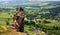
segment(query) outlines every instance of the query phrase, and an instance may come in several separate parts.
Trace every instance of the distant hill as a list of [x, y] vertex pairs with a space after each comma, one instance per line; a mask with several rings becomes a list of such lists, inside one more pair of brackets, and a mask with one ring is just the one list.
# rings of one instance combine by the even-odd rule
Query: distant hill
[[1, 1], [0, 3], [0, 7], [18, 7], [22, 6], [23, 7], [27, 6], [31, 6], [35, 7], [33, 6], [38, 7], [43, 5], [48, 6], [53, 6], [60, 5], [60, 1], [44, 1], [46, 2], [38, 1], [30, 1], [24, 0], [26, 1], [20, 0], [12, 0], [8, 1]]

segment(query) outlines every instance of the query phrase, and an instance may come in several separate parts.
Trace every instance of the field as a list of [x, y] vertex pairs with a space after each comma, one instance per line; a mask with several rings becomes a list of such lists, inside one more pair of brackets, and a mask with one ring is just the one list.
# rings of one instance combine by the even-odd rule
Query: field
[[[26, 32], [32, 35], [36, 34], [35, 33], [33, 30], [34, 26], [36, 29], [37, 31], [38, 29], [38, 34], [41, 35], [43, 35], [45, 33], [46, 35], [60, 35], [60, 3], [52, 2], [42, 2], [37, 4], [31, 5], [27, 5], [29, 4], [23, 5], [19, 5], [22, 6], [24, 8], [25, 14], [25, 18], [24, 25], [25, 23], [24, 28], [24, 32]], [[7, 7], [8, 8], [2, 7], [0, 7], [0, 35], [6, 35], [12, 31], [6, 28], [9, 28], [13, 22], [13, 20], [12, 19], [15, 12], [15, 7], [17, 7], [17, 5], [15, 6], [15, 5], [11, 7], [13, 8], [9, 8]], [[57, 4], [52, 4], [55, 3]], [[43, 33], [41, 32], [45, 32], [44, 33]], [[57, 2], [58, 2], [58, 1], [57, 0]], [[36, 1], [36, 3], [37, 3], [37, 2]], [[40, 33], [39, 34], [39, 32], [40, 32]]]

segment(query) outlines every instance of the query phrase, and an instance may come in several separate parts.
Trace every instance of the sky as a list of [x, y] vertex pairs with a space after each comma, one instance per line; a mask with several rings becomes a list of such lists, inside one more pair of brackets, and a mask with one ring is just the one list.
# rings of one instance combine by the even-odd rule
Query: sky
[[[60, 0], [20, 0], [23, 1], [60, 1]], [[10, 0], [0, 0], [1, 1], [12, 1]], [[18, 1], [19, 0], [17, 0], [17, 1]]]
[[32, 1], [60, 1], [60, 0], [29, 0]]

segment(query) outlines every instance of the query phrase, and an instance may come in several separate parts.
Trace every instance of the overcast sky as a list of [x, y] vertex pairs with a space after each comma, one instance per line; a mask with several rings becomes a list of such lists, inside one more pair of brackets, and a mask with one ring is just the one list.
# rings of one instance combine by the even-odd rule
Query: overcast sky
[[[21, 0], [24, 1], [60, 1], [60, 0]], [[0, 0], [1, 1], [12, 1], [10, 0]], [[17, 0], [17, 1], [18, 1], [19, 0]]]

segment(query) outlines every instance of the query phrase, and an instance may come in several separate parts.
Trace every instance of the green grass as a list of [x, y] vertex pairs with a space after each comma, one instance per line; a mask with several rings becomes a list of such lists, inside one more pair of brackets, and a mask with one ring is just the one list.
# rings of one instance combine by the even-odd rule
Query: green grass
[[[36, 26], [38, 30], [46, 32], [47, 34], [54, 35], [59, 35], [60, 33], [59, 34], [60, 30], [56, 30], [52, 28], [55, 27], [60, 27], [60, 22], [56, 21], [57, 20], [45, 19], [44, 18], [42, 19], [41, 20], [40, 17], [39, 16], [41, 15], [38, 16], [37, 14], [44, 14], [51, 13], [48, 11], [44, 12], [40, 11], [42, 12], [38, 12], [41, 10], [32, 10], [34, 11], [30, 10], [24, 10], [27, 11], [25, 13], [26, 17], [28, 14], [29, 18], [33, 18], [31, 17], [34, 16], [39, 17], [38, 21], [37, 18], [35, 21], [31, 20], [28, 19], [27, 22], [23, 22], [25, 23], [24, 30], [24, 32], [27, 32], [32, 34], [33, 35], [34, 33], [32, 30], [32, 29], [36, 24]], [[4, 12], [0, 12], [0, 25], [6, 26], [10, 26], [13, 22], [13, 20], [12, 20], [15, 10], [10, 10], [9, 12], [5, 12], [4, 10]], [[54, 6], [48, 6], [45, 8], [54, 8]], [[1, 33], [2, 30], [4, 33], [4, 29], [0, 28], [1, 31], [0, 32]], [[8, 24], [5, 22], [9, 22], [10, 25], [6, 25]], [[45, 5], [46, 5], [46, 4], [45, 3]], [[31, 14], [32, 14], [32, 15], [31, 16]], [[30, 15], [30, 16], [29, 17], [29, 15]], [[48, 17], [48, 16], [47, 15], [47, 17]], [[3, 33], [2, 32], [2, 34], [3, 34]], [[42, 34], [41, 33], [41, 35], [42, 35]]]

